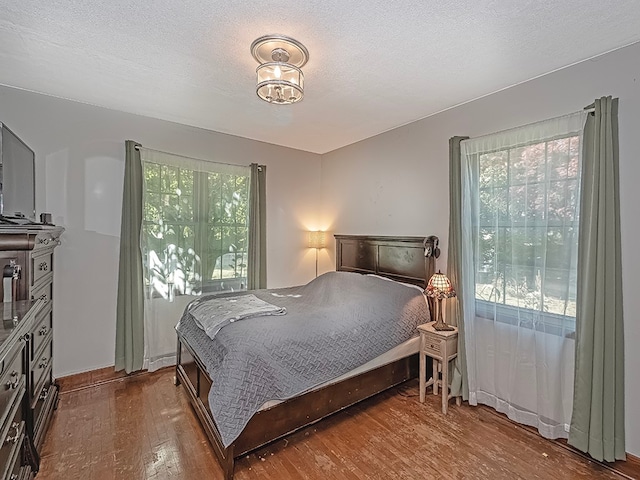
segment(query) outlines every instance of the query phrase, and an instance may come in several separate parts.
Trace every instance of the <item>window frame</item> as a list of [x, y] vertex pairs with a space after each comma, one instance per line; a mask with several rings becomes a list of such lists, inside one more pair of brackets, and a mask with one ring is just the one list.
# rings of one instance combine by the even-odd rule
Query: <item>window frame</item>
[[[570, 132], [496, 149], [473, 153], [472, 167], [477, 183], [472, 203], [475, 202], [478, 213], [476, 221], [472, 218], [472, 238], [474, 242], [474, 277], [473, 284], [476, 316], [522, 327], [557, 335], [571, 336], [575, 332], [576, 316], [544, 311], [544, 287], [540, 286], [540, 297], [539, 308], [511, 305], [506, 303], [506, 294], [501, 294], [502, 302], [492, 302], [478, 297], [478, 288], [477, 275], [482, 272], [482, 253], [479, 241], [483, 230], [492, 230], [498, 239], [498, 230], [536, 227], [536, 222], [525, 222], [521, 225], [514, 224], [512, 216], [509, 190], [514, 187], [527, 187], [533, 184], [542, 185], [544, 190], [545, 213], [548, 213], [549, 198], [548, 194], [552, 185], [562, 183], [565, 189], [572, 182], [576, 182], [576, 203], [572, 220], [557, 220], [558, 224], [554, 225], [556, 221], [544, 220], [544, 235], [548, 236], [549, 228], [554, 226], [565, 231], [572, 231], [575, 236], [576, 248], [579, 223], [580, 182], [582, 163], [578, 154], [578, 170], [575, 176], [567, 176], [563, 178], [549, 178], [549, 144], [557, 140], [570, 139], [568, 147], [570, 159], [571, 140], [575, 138], [579, 141], [578, 151], [582, 148], [580, 135], [575, 132]], [[544, 143], [545, 161], [545, 179], [529, 182], [512, 183], [512, 152], [517, 149]], [[486, 225], [482, 223], [480, 212], [482, 191], [491, 191], [497, 188], [506, 189], [507, 193], [505, 206], [506, 216], [504, 221]], [[506, 165], [507, 177], [505, 183], [497, 186], [492, 184], [483, 186], [480, 177], [480, 163], [482, 155], [505, 151], [507, 156]], [[509, 268], [518, 264], [506, 263], [494, 264], [494, 275], [501, 274], [506, 289], [506, 273]], [[566, 275], [577, 275], [575, 267], [566, 269]], [[564, 301], [570, 302], [571, 294]]]
[[[175, 288], [168, 292], [168, 297], [187, 295], [201, 295], [221, 291], [230, 291], [247, 290], [247, 265], [243, 266], [244, 276], [215, 279], [205, 274], [211, 270], [212, 277], [215, 266], [215, 260], [209, 258], [214, 250], [209, 243], [209, 233], [215, 229], [233, 228], [236, 232], [243, 227], [246, 231], [244, 249], [232, 253], [248, 255], [249, 221], [249, 200], [250, 174], [229, 173], [212, 170], [203, 171], [151, 161], [143, 160], [143, 210], [141, 230], [141, 247], [144, 272], [144, 287], [149, 298], [167, 298], [153, 286], [152, 275], [149, 271], [148, 262], [150, 252], [146, 247], [149, 241], [145, 239], [149, 228], [155, 225], [172, 225], [193, 228], [193, 246], [194, 256], [199, 263], [192, 273], [201, 277], [199, 282], [185, 281], [185, 292]], [[162, 195], [174, 195], [162, 190], [162, 167], [176, 168], [181, 175], [185, 170], [193, 175], [193, 185], [191, 195], [192, 220], [178, 219], [167, 221], [163, 214], [163, 207], [159, 207], [159, 221], [149, 220], [146, 215], [147, 193], [158, 194], [162, 203]], [[219, 223], [211, 221], [210, 215], [213, 190], [209, 186], [209, 176], [213, 173], [233, 178], [234, 192], [238, 185], [238, 177], [244, 177], [246, 185], [246, 212], [244, 224], [235, 221]], [[159, 186], [157, 191], [148, 189], [146, 174], [147, 165], [153, 165], [160, 168]], [[229, 252], [221, 252], [220, 257]], [[222, 191], [223, 183], [218, 190]], [[229, 290], [224, 288], [230, 284]], [[191, 289], [186, 288], [191, 283]]]

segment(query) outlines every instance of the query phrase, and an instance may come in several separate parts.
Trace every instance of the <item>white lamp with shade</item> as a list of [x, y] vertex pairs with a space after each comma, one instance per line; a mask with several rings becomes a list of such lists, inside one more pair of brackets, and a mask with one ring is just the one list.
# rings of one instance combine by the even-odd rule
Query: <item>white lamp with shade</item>
[[308, 244], [309, 248], [314, 248], [316, 257], [316, 278], [318, 275], [318, 251], [321, 249], [326, 247], [326, 236], [324, 231], [309, 231], [308, 234]]

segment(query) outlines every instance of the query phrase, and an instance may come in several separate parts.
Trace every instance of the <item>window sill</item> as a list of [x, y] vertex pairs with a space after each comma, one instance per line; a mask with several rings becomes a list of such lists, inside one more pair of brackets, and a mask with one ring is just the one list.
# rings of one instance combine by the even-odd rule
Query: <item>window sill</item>
[[507, 324], [540, 332], [563, 337], [570, 339], [575, 339], [575, 335], [576, 321], [575, 317], [571, 317], [528, 309], [499, 304], [476, 299], [475, 304], [475, 315], [481, 318], [495, 321], [499, 323]]

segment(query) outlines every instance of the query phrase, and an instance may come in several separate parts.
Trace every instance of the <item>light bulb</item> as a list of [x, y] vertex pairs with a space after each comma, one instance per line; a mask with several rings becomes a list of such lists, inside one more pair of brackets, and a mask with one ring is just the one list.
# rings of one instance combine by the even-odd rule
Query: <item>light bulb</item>
[[274, 70], [274, 74], [277, 79], [280, 79], [281, 77], [281, 70], [279, 66], [276, 66]]

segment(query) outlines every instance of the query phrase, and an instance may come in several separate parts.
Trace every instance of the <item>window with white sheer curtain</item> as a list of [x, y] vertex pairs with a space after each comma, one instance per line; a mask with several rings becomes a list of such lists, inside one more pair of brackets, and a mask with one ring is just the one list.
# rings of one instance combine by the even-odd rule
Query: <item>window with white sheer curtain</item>
[[175, 363], [175, 334], [174, 327], [186, 306], [196, 295], [217, 291], [234, 291], [247, 289], [247, 262], [250, 168], [198, 160], [142, 148], [141, 155], [144, 176], [143, 219], [141, 245], [145, 275], [145, 368], [152, 370]]
[[581, 159], [581, 138], [586, 114], [582, 112], [461, 142], [463, 225], [463, 250], [464, 311], [470, 402], [488, 404], [517, 421], [537, 427], [543, 436], [554, 438], [567, 436], [571, 413], [574, 365], [579, 195]]

